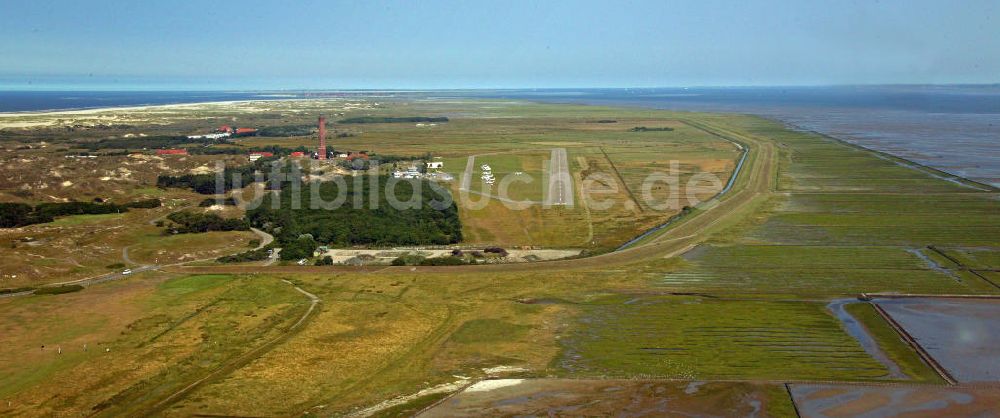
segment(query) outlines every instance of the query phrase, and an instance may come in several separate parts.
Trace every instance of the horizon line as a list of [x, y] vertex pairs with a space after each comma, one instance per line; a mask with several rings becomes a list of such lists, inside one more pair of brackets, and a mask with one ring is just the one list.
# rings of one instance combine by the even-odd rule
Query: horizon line
[[152, 85], [146, 86], [137, 85], [118, 88], [114, 86], [81, 84], [71, 85], [10, 85], [0, 84], [0, 93], [13, 92], [169, 92], [216, 92], [220, 93], [277, 92], [326, 93], [355, 93], [362, 92], [385, 93], [455, 92], [468, 91], [528, 91], [581, 90], [648, 90], [671, 89], [742, 89], [765, 88], [842, 88], [861, 87], [865, 88], [878, 87], [1000, 87], [1000, 81], [989, 83], [880, 83], [806, 84], [715, 84], [643, 86], [557, 86], [541, 87], [537, 86], [495, 87], [484, 86], [472, 87], [411, 88], [403, 87], [364, 87], [342, 88], [293, 87], [271, 88], [200, 88], [193, 86], [180, 86], [173, 88]]

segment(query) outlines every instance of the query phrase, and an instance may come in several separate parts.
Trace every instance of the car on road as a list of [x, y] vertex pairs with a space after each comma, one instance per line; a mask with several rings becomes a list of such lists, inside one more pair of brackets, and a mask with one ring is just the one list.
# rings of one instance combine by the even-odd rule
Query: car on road
[[132, 274], [132, 270], [130, 269], [124, 269], [121, 274], [124, 275], [128, 275]]

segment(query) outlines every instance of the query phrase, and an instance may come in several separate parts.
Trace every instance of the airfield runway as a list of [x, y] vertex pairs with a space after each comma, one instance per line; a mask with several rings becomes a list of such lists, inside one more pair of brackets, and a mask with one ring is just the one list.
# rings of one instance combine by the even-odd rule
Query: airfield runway
[[561, 205], [572, 206], [574, 201], [574, 197], [572, 181], [569, 171], [569, 167], [567, 153], [565, 148], [554, 148], [551, 152], [549, 171], [548, 188], [543, 204], [547, 206]]

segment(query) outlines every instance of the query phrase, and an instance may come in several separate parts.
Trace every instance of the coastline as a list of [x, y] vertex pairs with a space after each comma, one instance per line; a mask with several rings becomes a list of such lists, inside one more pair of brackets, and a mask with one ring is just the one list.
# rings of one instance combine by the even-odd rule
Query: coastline
[[47, 117], [69, 115], [90, 115], [112, 111], [142, 111], [160, 109], [172, 109], [210, 105], [227, 105], [269, 101], [296, 101], [329, 100], [334, 98], [291, 98], [275, 97], [270, 98], [239, 100], [213, 101], [182, 103], [116, 106], [72, 109], [10, 112], [0, 112], [0, 118], [8, 118], [34, 116]]

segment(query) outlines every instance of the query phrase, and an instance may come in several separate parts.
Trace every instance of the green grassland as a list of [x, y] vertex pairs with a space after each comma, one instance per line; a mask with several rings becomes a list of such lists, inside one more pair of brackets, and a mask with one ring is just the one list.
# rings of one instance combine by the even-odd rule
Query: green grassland
[[740, 378], [822, 380], [836, 379], [849, 380], [879, 379], [886, 376], [887, 370], [867, 354], [856, 341], [841, 331], [839, 322], [828, 314], [823, 303], [771, 301], [736, 301], [691, 297], [637, 297], [617, 296], [587, 304], [580, 320], [587, 324], [562, 340], [566, 351], [560, 366], [572, 374], [624, 377], [662, 377], [698, 380]]
[[862, 293], [895, 292], [953, 294], [987, 292], [992, 290], [977, 280], [959, 280], [945, 273], [933, 269], [905, 248], [886, 246], [751, 245], [739, 246], [717, 246], [707, 245], [690, 253], [687, 268], [660, 276], [658, 285], [676, 289], [697, 289], [701, 291], [724, 291], [734, 288], [746, 293], [779, 291], [796, 294], [812, 294], [846, 295]]
[[981, 247], [979, 248], [950, 248], [944, 249], [944, 255], [951, 258], [947, 261], [956, 260], [961, 266], [976, 270], [1000, 270], [1000, 248], [994, 247]]

